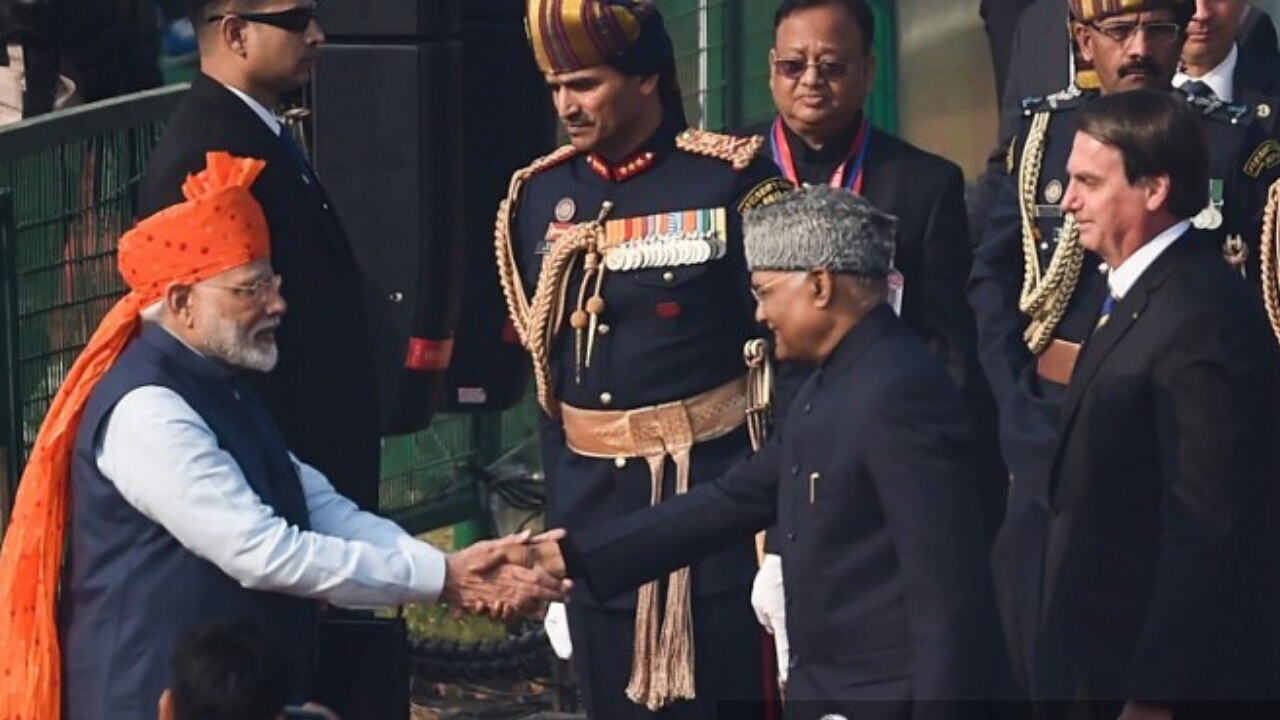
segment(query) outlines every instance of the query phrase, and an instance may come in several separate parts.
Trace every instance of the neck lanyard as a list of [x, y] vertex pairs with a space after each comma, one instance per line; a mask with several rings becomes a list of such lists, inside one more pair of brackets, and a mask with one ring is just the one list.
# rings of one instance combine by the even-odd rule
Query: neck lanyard
[[[869, 124], [864, 114], [854, 139], [845, 159], [834, 171], [829, 181], [831, 187], [847, 189], [861, 196], [864, 176], [864, 163], [869, 141]], [[801, 184], [791, 151], [784, 132], [782, 120], [779, 116], [774, 122], [770, 139], [773, 158], [775, 163], [789, 180], [798, 186]]]

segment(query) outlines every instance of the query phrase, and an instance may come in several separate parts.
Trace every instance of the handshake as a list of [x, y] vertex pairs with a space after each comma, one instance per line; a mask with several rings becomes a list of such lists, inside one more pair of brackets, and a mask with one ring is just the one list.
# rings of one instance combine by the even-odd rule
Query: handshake
[[492, 540], [477, 543], [447, 556], [445, 584], [438, 599], [456, 608], [502, 620], [531, 615], [539, 610], [545, 602], [564, 602], [573, 582], [565, 578], [566, 568], [558, 543], [565, 535], [565, 531], [557, 529], [533, 536], [527, 531]]

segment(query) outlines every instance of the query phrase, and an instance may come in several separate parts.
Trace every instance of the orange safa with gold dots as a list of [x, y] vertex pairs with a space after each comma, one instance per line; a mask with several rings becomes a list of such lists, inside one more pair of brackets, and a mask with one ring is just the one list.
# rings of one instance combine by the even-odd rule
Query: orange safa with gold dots
[[0, 720], [55, 720], [60, 717], [61, 667], [55, 612], [67, 519], [69, 476], [73, 446], [85, 405], [95, 386], [139, 331], [141, 310], [163, 298], [166, 291], [174, 283], [191, 284], [259, 259], [269, 258], [269, 235], [264, 214], [249, 189], [266, 164], [261, 160], [235, 157], [222, 151], [206, 154], [207, 168], [184, 182], [185, 201], [141, 221], [120, 239], [117, 254], [118, 268], [130, 290], [104, 317], [59, 389], [42, 424], [20, 482], [10, 523], [0, 550]]

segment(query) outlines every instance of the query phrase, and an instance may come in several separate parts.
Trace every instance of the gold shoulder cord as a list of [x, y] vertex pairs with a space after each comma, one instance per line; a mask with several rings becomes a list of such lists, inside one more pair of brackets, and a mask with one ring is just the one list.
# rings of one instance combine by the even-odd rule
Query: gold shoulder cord
[[522, 344], [528, 349], [529, 303], [526, 296], [510, 235], [510, 230], [518, 206], [519, 194], [524, 184], [533, 176], [546, 169], [562, 163], [578, 153], [571, 145], [565, 145], [553, 152], [536, 160], [530, 165], [515, 172], [512, 176], [506, 198], [500, 203], [495, 224], [495, 246], [499, 276], [511, 319]]
[[[495, 249], [498, 273], [510, 318], [522, 345], [529, 351], [534, 361], [535, 377], [538, 383], [540, 403], [546, 408], [547, 404], [541, 401], [545, 394], [549, 394], [545, 362], [548, 352], [542, 338], [530, 334], [532, 306], [526, 295], [511, 237], [511, 230], [523, 185], [536, 174], [565, 161], [578, 153], [572, 146], [566, 145], [512, 174], [506, 198], [500, 203], [495, 224]], [[545, 360], [540, 370], [539, 357]]]
[[1077, 284], [1084, 254], [1078, 242], [1079, 231], [1074, 217], [1069, 215], [1064, 220], [1061, 236], [1047, 270], [1042, 270], [1038, 250], [1038, 230], [1034, 224], [1035, 202], [1051, 113], [1039, 112], [1034, 117], [1027, 136], [1018, 175], [1024, 258], [1024, 279], [1018, 307], [1031, 319], [1023, 337], [1030, 350], [1037, 355], [1052, 341], [1054, 331], [1061, 320]]
[[1260, 274], [1263, 286], [1264, 303], [1271, 326], [1278, 342], [1280, 342], [1280, 229], [1277, 222], [1277, 214], [1280, 214], [1280, 179], [1270, 187], [1264, 215], [1263, 228], [1261, 239]]
[[767, 440], [772, 422], [773, 369], [767, 341], [759, 337], [746, 342], [743, 349], [743, 357], [748, 370], [747, 397], [747, 426], [753, 451], [759, 451]]

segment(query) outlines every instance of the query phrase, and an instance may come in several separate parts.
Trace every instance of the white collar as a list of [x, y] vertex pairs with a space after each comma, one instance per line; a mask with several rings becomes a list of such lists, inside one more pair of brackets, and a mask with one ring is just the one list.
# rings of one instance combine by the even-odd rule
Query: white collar
[[1190, 220], [1182, 220], [1154, 237], [1131, 255], [1117, 267], [1109, 270], [1107, 274], [1107, 282], [1111, 296], [1118, 301], [1124, 297], [1150, 265], [1169, 247], [1190, 228]]
[[1203, 82], [1211, 88], [1219, 100], [1230, 103], [1234, 101], [1234, 74], [1238, 61], [1238, 48], [1234, 43], [1227, 57], [1214, 68], [1201, 77], [1193, 78], [1179, 70], [1175, 75], [1173, 82], [1174, 86], [1180, 88], [1186, 83], [1194, 79]]
[[247, 104], [250, 109], [263, 120], [273, 134], [279, 136], [281, 132], [281, 126], [279, 121], [270, 110], [254, 98], [236, 87], [224, 84], [225, 87]]

